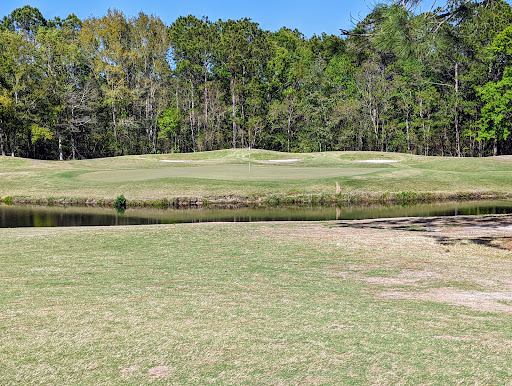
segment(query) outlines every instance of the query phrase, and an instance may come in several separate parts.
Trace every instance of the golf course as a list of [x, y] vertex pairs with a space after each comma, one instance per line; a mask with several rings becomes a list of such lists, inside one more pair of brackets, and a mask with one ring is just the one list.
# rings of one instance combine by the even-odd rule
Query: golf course
[[[296, 384], [318, 385], [349, 384], [393, 385], [398, 384], [508, 384], [512, 378], [512, 219], [505, 215], [354, 220], [235, 223], [195, 223], [137, 226], [0, 228], [0, 385], [37, 383], [44, 384]], [[62, 162], [0, 157], [0, 196], [5, 203], [80, 199], [95, 204], [112, 201], [121, 193], [129, 200], [144, 202], [182, 197], [194, 197], [213, 201], [224, 197], [242, 203], [249, 198], [309, 196], [362, 197], [422, 194], [434, 197], [512, 195], [512, 157], [472, 158], [425, 157], [394, 153], [340, 152], [295, 154], [239, 149], [200, 153], [146, 155]]]
[[506, 195], [512, 193], [512, 157], [472, 158], [429, 157], [393, 153], [361, 152], [287, 153], [259, 150], [234, 149], [199, 153], [130, 156], [61, 162], [0, 157], [0, 198], [32, 200], [50, 200], [61, 198], [87, 200], [113, 200], [122, 193], [128, 200], [150, 201], [183, 197], [193, 197], [214, 200], [227, 197], [233, 202], [243, 202], [252, 197], [261, 198], [276, 197], [282, 199], [293, 197], [332, 196], [338, 195], [340, 199], [368, 195], [383, 196], [411, 192], [436, 195], [502, 194]]
[[512, 0], [274, 1], [105, 1], [67, 2], [52, 0], [25, 2], [0, 0], [0, 386], [270, 385], [274, 386], [317, 385], [405, 386], [414, 385], [512, 386]]

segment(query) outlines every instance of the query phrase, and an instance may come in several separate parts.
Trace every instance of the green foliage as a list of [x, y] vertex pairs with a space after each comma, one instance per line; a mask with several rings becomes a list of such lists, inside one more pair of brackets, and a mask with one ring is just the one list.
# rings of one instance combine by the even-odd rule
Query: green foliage
[[114, 201], [114, 208], [118, 211], [122, 211], [126, 210], [127, 205], [127, 201], [124, 195], [119, 195]]
[[27, 33], [35, 33], [40, 26], [46, 26], [47, 22], [40, 11], [36, 8], [32, 7], [26, 4], [24, 7], [13, 10], [10, 15], [4, 17], [1, 24], [2, 28], [14, 32], [23, 31]]
[[512, 64], [511, 31], [512, 7], [501, 0], [477, 3], [452, 1], [432, 12], [417, 13], [418, 0], [379, 3], [352, 31], [345, 31], [346, 39], [324, 33], [307, 38], [299, 31], [284, 27], [275, 32], [266, 31], [248, 18], [215, 22], [190, 15], [178, 18], [168, 27], [158, 17], [142, 14], [130, 18], [115, 8], [102, 17], [90, 17], [83, 21], [72, 15], [47, 21], [36, 7], [24, 6], [5, 16], [0, 26], [0, 139], [3, 153], [36, 158], [54, 158], [62, 153], [65, 158], [87, 158], [146, 153], [189, 152], [249, 146], [282, 151], [369, 150], [406, 152], [428, 155], [489, 155], [496, 140], [502, 153], [512, 152], [512, 141], [508, 135], [510, 71]]
[[4, 196], [6, 197], [1, 197], [0, 202], [1, 203], [8, 205], [11, 205], [12, 203], [12, 198], [13, 200], [12, 196]]
[[498, 82], [490, 82], [483, 87], [480, 92], [481, 97], [485, 104], [482, 110], [482, 116], [476, 127], [479, 127], [478, 136], [478, 140], [488, 140], [492, 139], [498, 141], [507, 140], [512, 128], [511, 117], [512, 119], [512, 68], [507, 68], [502, 80]]
[[32, 142], [36, 142], [40, 140], [51, 140], [53, 137], [53, 133], [48, 128], [37, 126], [39, 125], [33, 124], [30, 126], [31, 138]]
[[158, 118], [158, 124], [161, 130], [157, 136], [161, 139], [169, 139], [173, 136], [177, 135], [181, 120], [178, 109], [171, 107], [166, 109], [162, 112]]
[[494, 54], [495, 58], [501, 62], [509, 64], [509, 67], [505, 67], [501, 81], [489, 82], [479, 90], [479, 94], [485, 104], [484, 105], [481, 112], [481, 118], [476, 125], [478, 128], [478, 140], [485, 140], [506, 141], [508, 138], [512, 129], [512, 26], [509, 26], [497, 35], [490, 48]]

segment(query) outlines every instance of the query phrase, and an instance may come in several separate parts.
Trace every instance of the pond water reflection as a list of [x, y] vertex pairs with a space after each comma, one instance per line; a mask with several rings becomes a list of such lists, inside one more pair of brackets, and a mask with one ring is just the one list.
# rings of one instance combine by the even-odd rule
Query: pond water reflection
[[474, 201], [472, 202], [451, 202], [413, 205], [409, 206], [383, 205], [339, 207], [287, 207], [265, 208], [217, 209], [185, 209], [181, 210], [129, 209], [123, 214], [118, 214], [114, 209], [85, 207], [56, 207], [0, 205], [0, 228], [15, 227], [95, 226], [161, 224], [207, 222], [243, 222], [266, 221], [310, 221], [364, 219], [402, 217], [446, 216], [467, 215], [498, 214], [512, 213], [512, 201]]

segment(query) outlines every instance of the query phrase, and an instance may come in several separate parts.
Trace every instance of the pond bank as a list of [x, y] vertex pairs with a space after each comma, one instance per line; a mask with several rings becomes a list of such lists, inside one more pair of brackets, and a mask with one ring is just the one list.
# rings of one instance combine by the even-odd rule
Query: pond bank
[[[488, 192], [423, 192], [404, 191], [400, 192], [373, 193], [363, 192], [352, 192], [335, 195], [331, 194], [306, 194], [238, 196], [234, 195], [214, 197], [179, 197], [143, 199], [131, 199], [127, 196], [127, 208], [227, 208], [297, 206], [336, 206], [386, 204], [404, 205], [409, 204], [427, 203], [451, 201], [500, 200], [512, 198], [512, 193]], [[114, 198], [54, 197], [38, 198], [26, 196], [5, 196], [0, 198], [0, 204], [58, 206], [101, 207], [114, 207]]]

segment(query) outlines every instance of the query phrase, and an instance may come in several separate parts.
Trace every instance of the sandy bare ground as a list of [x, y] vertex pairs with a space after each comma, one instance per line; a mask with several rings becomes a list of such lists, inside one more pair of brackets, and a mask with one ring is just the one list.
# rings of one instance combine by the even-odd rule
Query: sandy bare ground
[[486, 312], [512, 313], [512, 215], [486, 215], [478, 216], [379, 219], [352, 221], [339, 221], [327, 231], [319, 232], [313, 228], [300, 236], [321, 244], [330, 244], [342, 248], [368, 251], [363, 262], [327, 272], [325, 274], [364, 281], [379, 300], [385, 298], [394, 301], [423, 301], [458, 306], [472, 310]]
[[259, 162], [266, 163], [292, 163], [302, 161], [299, 159], [276, 159], [274, 160], [261, 161]]
[[[503, 312], [512, 313], [512, 215], [488, 215], [477, 216], [409, 218], [366, 220], [340, 223], [340, 227], [370, 230], [378, 230], [395, 233], [402, 242], [401, 248], [409, 248], [417, 253], [418, 261], [411, 261], [411, 265], [417, 265], [424, 255], [423, 269], [403, 267], [399, 269], [391, 261], [390, 266], [397, 270], [396, 274], [380, 277], [361, 277], [369, 284], [380, 288], [376, 296], [392, 299], [408, 299], [449, 304], [487, 312]], [[424, 240], [425, 245], [420, 247], [408, 239], [412, 233]], [[440, 265], [431, 260], [433, 251], [440, 260]], [[399, 236], [406, 232], [408, 236]]]
[[371, 163], [380, 164], [393, 163], [400, 162], [397, 160], [386, 160], [376, 159], [373, 159], [369, 160], [362, 160], [356, 161], [354, 162], [365, 163]]

